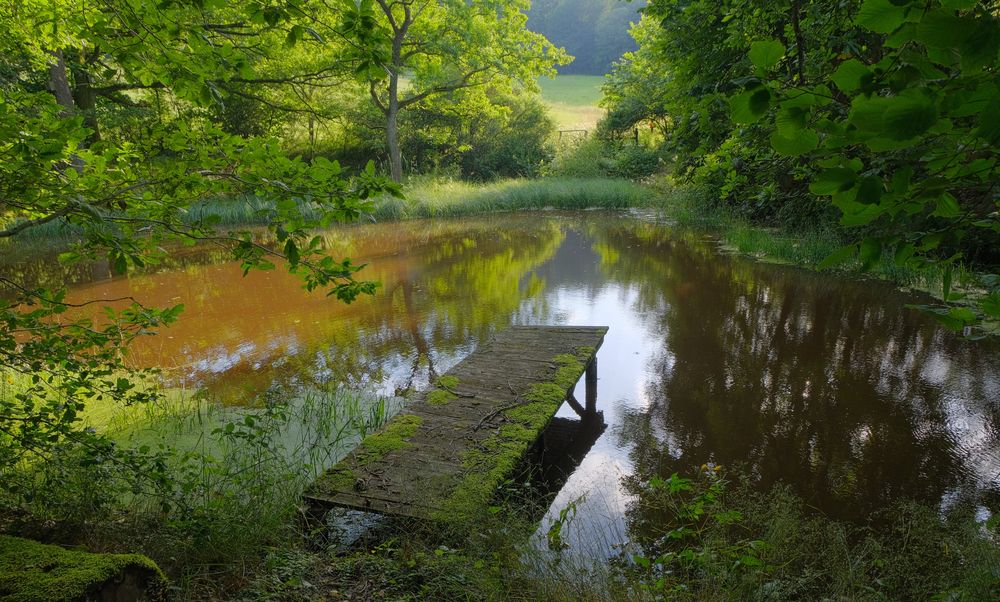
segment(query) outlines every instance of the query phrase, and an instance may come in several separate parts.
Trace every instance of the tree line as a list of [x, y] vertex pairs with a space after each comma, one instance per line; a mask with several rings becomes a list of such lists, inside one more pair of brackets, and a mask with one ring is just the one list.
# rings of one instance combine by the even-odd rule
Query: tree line
[[[828, 258], [825, 267], [854, 259], [867, 267], [884, 261], [916, 269], [934, 265], [944, 271], [940, 293], [947, 305], [923, 308], [955, 330], [1000, 317], [1000, 233], [997, 150], [1000, 143], [1000, 89], [997, 78], [1000, 14], [995, 3], [972, 0], [854, 0], [836, 3], [802, 0], [763, 3], [755, 0], [651, 0], [633, 34], [640, 47], [617, 65], [606, 87], [607, 129], [622, 130], [640, 125], [652, 130], [676, 177], [705, 189], [710, 199], [757, 221], [806, 229], [821, 227], [843, 230], [855, 240]], [[962, 291], [953, 286], [953, 270], [970, 264], [981, 272], [974, 285]]]

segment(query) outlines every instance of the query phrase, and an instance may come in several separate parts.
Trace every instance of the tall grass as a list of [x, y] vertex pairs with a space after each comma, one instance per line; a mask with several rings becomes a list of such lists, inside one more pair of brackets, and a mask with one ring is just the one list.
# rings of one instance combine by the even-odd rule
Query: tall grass
[[566, 210], [601, 209], [618, 209], [659, 206], [663, 203], [662, 195], [633, 182], [600, 178], [546, 178], [534, 180], [508, 180], [483, 184], [473, 184], [459, 181], [415, 180], [405, 191], [405, 199], [383, 197], [376, 202], [370, 217], [377, 221], [458, 216], [524, 210], [558, 209]]
[[135, 498], [126, 501], [127, 519], [120, 531], [96, 532], [94, 538], [107, 538], [148, 554], [174, 575], [185, 597], [218, 596], [244, 573], [257, 571], [267, 549], [299, 545], [302, 536], [298, 527], [302, 492], [317, 476], [352, 450], [360, 439], [382, 424], [399, 406], [398, 401], [346, 390], [308, 392], [288, 399], [266, 399], [261, 409], [233, 408], [194, 399], [148, 407], [124, 419], [113, 420], [107, 430], [119, 443], [133, 448], [167, 446], [175, 450], [168, 469], [177, 481], [172, 515], [161, 516], [157, 499]]
[[[80, 466], [78, 454], [54, 452], [41, 461], [22, 460], [13, 473], [0, 476], [31, 484], [30, 488], [4, 492], [3, 513], [17, 517], [23, 534], [64, 543], [84, 543], [93, 550], [142, 552], [154, 559], [179, 586], [178, 599], [198, 599], [223, 596], [222, 592], [243, 580], [246, 573], [258, 571], [269, 549], [295, 547], [301, 540], [300, 521], [301, 497], [305, 487], [354, 448], [359, 440], [386, 421], [400, 407], [400, 401], [348, 390], [310, 391], [298, 395], [268, 394], [256, 408], [231, 408], [177, 391], [170, 391], [161, 402], [123, 408], [92, 407], [85, 417], [85, 424], [102, 432], [124, 450], [156, 454], [158, 469], [168, 481], [166, 487], [151, 489], [140, 484], [144, 481], [110, 463]], [[16, 378], [0, 369], [0, 400], [10, 399], [17, 389]], [[43, 527], [49, 521], [55, 530]]]

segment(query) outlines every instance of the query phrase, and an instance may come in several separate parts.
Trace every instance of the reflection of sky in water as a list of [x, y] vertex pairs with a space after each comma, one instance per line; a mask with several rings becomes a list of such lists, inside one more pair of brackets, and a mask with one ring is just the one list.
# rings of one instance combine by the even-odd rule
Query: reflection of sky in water
[[[1000, 373], [997, 342], [965, 343], [903, 306], [914, 299], [889, 287], [717, 255], [704, 238], [679, 236], [647, 222], [595, 213], [576, 217], [548, 214], [365, 227], [346, 231], [356, 259], [371, 261], [367, 276], [383, 283], [377, 296], [350, 305], [302, 292], [292, 277], [278, 271], [241, 277], [233, 265], [197, 265], [149, 276], [95, 282], [73, 290], [78, 299], [132, 294], [159, 306], [182, 299], [188, 309], [179, 323], [137, 349], [136, 362], [178, 367], [180, 375], [221, 398], [273, 386], [341, 382], [390, 394], [427, 385], [433, 373], [443, 373], [507, 324], [579, 324], [611, 327], [599, 356], [598, 401], [609, 427], [559, 492], [540, 528], [539, 538], [565, 505], [584, 496], [566, 536], [571, 548], [591, 552], [625, 536], [629, 497], [623, 475], [687, 473], [702, 463], [744, 464], [761, 483], [787, 482], [812, 505], [842, 518], [854, 518], [904, 496], [954, 506], [979, 487], [1000, 489]], [[575, 417], [568, 406], [558, 416]], [[575, 396], [585, 398], [582, 382]]]
[[[602, 325], [613, 324], [598, 355], [598, 403], [611, 430], [621, 423], [622, 414], [627, 410], [642, 410], [646, 403], [642, 376], [649, 362], [649, 354], [654, 345], [642, 315], [628, 310], [636, 304], [636, 293], [625, 287], [611, 285], [605, 287], [596, 294], [566, 286], [558, 288], [547, 296], [551, 308], [563, 324]], [[600, 554], [606, 543], [620, 540], [626, 531], [624, 520], [627, 496], [620, 486], [621, 478], [632, 472], [632, 462], [617, 448], [613, 434], [607, 432], [597, 442], [557, 495], [536, 536], [542, 543], [549, 524], [570, 501], [576, 503], [578, 513], [565, 534], [567, 544], [576, 552]], [[575, 391], [576, 399], [585, 399], [585, 388], [582, 378]], [[572, 409], [564, 405], [556, 416], [575, 418]]]

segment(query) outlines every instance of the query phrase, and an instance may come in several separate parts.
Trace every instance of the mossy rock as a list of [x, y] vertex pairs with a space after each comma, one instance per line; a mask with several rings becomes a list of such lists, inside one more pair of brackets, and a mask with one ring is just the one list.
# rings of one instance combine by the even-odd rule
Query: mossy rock
[[144, 556], [133, 554], [97, 554], [67, 549], [15, 537], [0, 535], [0, 602], [70, 602], [109, 601], [120, 602], [145, 600], [156, 601], [166, 599], [166, 579], [154, 562]]

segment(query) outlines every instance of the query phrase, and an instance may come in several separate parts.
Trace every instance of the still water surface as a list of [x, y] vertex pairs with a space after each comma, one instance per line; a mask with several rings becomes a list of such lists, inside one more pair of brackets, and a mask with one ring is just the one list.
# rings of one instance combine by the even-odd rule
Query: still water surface
[[567, 535], [572, 546], [625, 537], [628, 499], [622, 476], [685, 473], [706, 462], [742, 466], [763, 486], [785, 481], [812, 506], [836, 518], [859, 519], [895, 500], [909, 498], [946, 506], [972, 495], [995, 509], [1000, 471], [1000, 341], [965, 342], [904, 305], [916, 298], [884, 284], [846, 279], [724, 255], [704, 236], [675, 230], [652, 217], [592, 213], [542, 213], [368, 226], [335, 231], [327, 237], [336, 252], [369, 264], [363, 276], [382, 282], [378, 294], [350, 305], [303, 291], [293, 277], [280, 271], [252, 273], [244, 279], [236, 265], [196, 253], [160, 273], [110, 279], [98, 265], [71, 275], [73, 299], [133, 297], [152, 305], [186, 304], [182, 321], [134, 348], [135, 363], [168, 367], [174, 379], [235, 405], [270, 387], [341, 383], [391, 394], [426, 385], [432, 372], [443, 373], [491, 335], [511, 324], [607, 325], [611, 329], [599, 354], [599, 403], [609, 426], [560, 491], [549, 514], [581, 496], [576, 528]]

